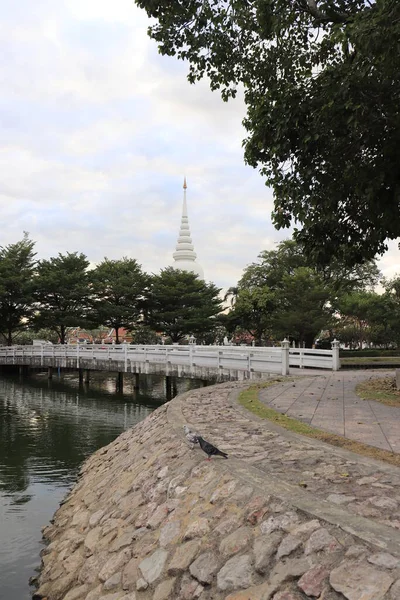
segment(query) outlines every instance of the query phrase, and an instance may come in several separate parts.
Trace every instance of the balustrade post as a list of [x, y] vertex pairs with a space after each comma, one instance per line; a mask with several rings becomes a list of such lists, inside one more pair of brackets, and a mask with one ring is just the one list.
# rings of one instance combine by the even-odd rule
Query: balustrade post
[[339, 349], [340, 343], [337, 339], [333, 340], [331, 345], [332, 347], [332, 357], [333, 361], [332, 368], [335, 371], [339, 370], [341, 365], [340, 364]]
[[189, 345], [189, 358], [190, 372], [192, 375], [193, 371], [193, 344]]
[[124, 369], [126, 373], [127, 371], [127, 344], [125, 344], [124, 347]]
[[79, 364], [80, 352], [79, 343], [77, 343], [76, 348], [76, 368], [79, 369]]
[[289, 349], [290, 345], [289, 341], [285, 338], [281, 343], [282, 355], [282, 375], [288, 375], [289, 373]]

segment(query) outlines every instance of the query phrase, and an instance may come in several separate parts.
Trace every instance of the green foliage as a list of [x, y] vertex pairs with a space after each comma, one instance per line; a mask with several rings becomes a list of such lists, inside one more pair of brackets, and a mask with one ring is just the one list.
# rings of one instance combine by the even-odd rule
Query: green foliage
[[37, 274], [35, 278], [35, 298], [37, 311], [32, 322], [37, 329], [47, 328], [53, 331], [58, 335], [61, 344], [65, 344], [66, 327], [85, 327], [92, 323], [91, 311], [92, 307], [92, 297], [89, 285], [88, 270], [89, 262], [84, 254], [74, 253], [60, 254], [56, 257], [39, 261], [37, 268]]
[[396, 0], [295, 0], [193, 0], [182, 2], [135, 0], [155, 21], [148, 33], [158, 44], [161, 53], [189, 61], [188, 79], [192, 83], [207, 75], [212, 90], [220, 89], [223, 99], [235, 96], [238, 86], [243, 86], [247, 113], [244, 123], [247, 130], [247, 137], [244, 142], [246, 162], [255, 167], [259, 167], [275, 194], [274, 222], [277, 228], [287, 227], [293, 222], [304, 227], [294, 235], [304, 243], [308, 253], [320, 262], [328, 265], [333, 256], [350, 265], [386, 251], [386, 238], [394, 239], [400, 236], [400, 220], [396, 218], [400, 205], [400, 179], [398, 166], [400, 77], [400, 54], [397, 47], [400, 34], [400, 3]]
[[132, 331], [132, 343], [135, 344], [153, 345], [161, 343], [161, 338], [155, 331], [148, 327], [144, 325], [137, 325]]
[[146, 309], [146, 324], [155, 330], [163, 333], [171, 338], [172, 342], [178, 342], [186, 335], [192, 335], [198, 337], [212, 331], [219, 323], [215, 318], [221, 311], [221, 301], [218, 296], [220, 290], [212, 283], [205, 283], [192, 273], [166, 267], [159, 275], [154, 275], [151, 280], [149, 297]]
[[119, 260], [112, 260], [105, 258], [91, 273], [91, 278], [96, 299], [95, 317], [98, 322], [116, 329], [116, 343], [119, 344], [118, 332], [119, 328], [123, 327], [129, 330], [134, 328], [141, 314], [144, 304], [144, 299], [147, 292], [148, 278], [143, 272], [141, 267], [136, 260], [125, 257]]
[[237, 286], [236, 299], [233, 309], [228, 316], [227, 327], [234, 331], [235, 327], [248, 330], [254, 337], [258, 345], [267, 338], [278, 340], [287, 337], [301, 344], [311, 345], [320, 331], [331, 326], [335, 307], [340, 298], [350, 290], [356, 290], [371, 286], [376, 282], [379, 273], [374, 261], [349, 268], [335, 260], [328, 266], [321, 268], [311, 261], [304, 252], [302, 245], [292, 240], [287, 240], [279, 244], [276, 250], [262, 252], [259, 256], [259, 261], [248, 266]]
[[393, 282], [387, 282], [388, 288], [385, 293], [379, 294], [372, 292], [355, 292], [342, 297], [337, 306], [340, 316], [335, 332], [338, 339], [352, 347], [357, 346], [361, 348], [365, 342], [378, 346], [388, 346], [400, 343], [400, 301], [389, 289]]
[[7, 345], [11, 345], [15, 333], [24, 328], [24, 324], [32, 316], [32, 305], [33, 279], [35, 264], [34, 242], [30, 240], [26, 232], [21, 241], [0, 248], [0, 332], [5, 338]]
[[58, 344], [58, 335], [53, 331], [49, 329], [40, 329], [36, 331], [31, 328], [26, 328], [28, 329], [21, 330], [17, 332], [14, 338], [14, 342], [19, 345], [30, 345], [34, 342], [32, 341], [38, 339], [48, 341], [54, 344]]

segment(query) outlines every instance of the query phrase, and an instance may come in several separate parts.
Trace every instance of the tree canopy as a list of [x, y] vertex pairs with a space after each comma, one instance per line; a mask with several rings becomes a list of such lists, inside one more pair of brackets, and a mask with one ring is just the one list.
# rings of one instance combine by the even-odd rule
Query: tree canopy
[[219, 89], [224, 99], [235, 96], [239, 86], [243, 86], [247, 113], [244, 122], [248, 134], [244, 142], [246, 162], [254, 167], [258, 167], [275, 194], [274, 223], [278, 229], [295, 224], [295, 237], [304, 242], [307, 253], [326, 265], [334, 256], [351, 265], [384, 252], [387, 248], [385, 240], [400, 237], [400, 220], [392, 217], [400, 212], [400, 171], [398, 161], [398, 148], [400, 140], [400, 52], [400, 3], [396, 0], [192, 0], [182, 2], [163, 0], [135, 0], [156, 22], [149, 29], [149, 35], [158, 43], [160, 52], [189, 62], [189, 81], [193, 83], [206, 75], [213, 90]]
[[96, 299], [96, 321], [115, 329], [116, 335], [116, 343], [119, 344], [119, 329], [123, 327], [129, 330], [133, 329], [137, 323], [141, 313], [148, 286], [148, 277], [144, 274], [140, 265], [136, 260], [125, 257], [119, 260], [112, 260], [105, 258], [95, 269], [91, 274], [91, 278]]
[[15, 334], [19, 332], [32, 314], [32, 305], [33, 279], [35, 264], [34, 242], [30, 239], [26, 232], [21, 241], [0, 248], [0, 331], [5, 337], [8, 345], [12, 345]]
[[73, 326], [86, 326], [91, 323], [92, 293], [89, 285], [88, 270], [89, 262], [84, 254], [75, 252], [63, 254], [59, 253], [57, 257], [39, 261], [35, 281], [35, 298], [37, 311], [34, 318], [34, 325], [38, 328], [47, 328], [57, 333], [61, 344], [65, 344], [66, 328]]
[[260, 253], [258, 260], [247, 267], [235, 291], [236, 300], [227, 320], [227, 328], [241, 327], [253, 335], [256, 344], [261, 344], [263, 339], [278, 340], [288, 337], [298, 343], [311, 346], [321, 329], [328, 329], [332, 323], [332, 317], [341, 299], [349, 293], [372, 288], [378, 280], [379, 272], [374, 261], [350, 268], [335, 261], [328, 267], [322, 268], [312, 263], [302, 251], [302, 245], [293, 240], [287, 240], [278, 244], [276, 249]]
[[160, 275], [154, 275], [151, 280], [150, 289], [146, 311], [146, 323], [155, 330], [163, 333], [171, 338], [172, 342], [178, 342], [186, 335], [200, 336], [208, 333], [214, 329], [218, 323], [215, 318], [222, 310], [221, 301], [218, 295], [220, 291], [214, 284], [202, 281], [195, 274], [170, 267], [160, 271]]

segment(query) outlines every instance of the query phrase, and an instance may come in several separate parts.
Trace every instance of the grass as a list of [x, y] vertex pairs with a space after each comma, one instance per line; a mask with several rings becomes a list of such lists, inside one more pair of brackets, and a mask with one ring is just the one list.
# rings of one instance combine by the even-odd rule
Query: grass
[[400, 454], [396, 454], [358, 442], [343, 437], [336, 434], [325, 432], [282, 414], [264, 405], [258, 398], [260, 388], [268, 387], [282, 381], [281, 379], [271, 381], [266, 384], [256, 385], [252, 386], [246, 390], [242, 391], [239, 397], [239, 402], [243, 407], [259, 417], [273, 422], [289, 431], [345, 449], [367, 457], [383, 461], [400, 467]]
[[372, 400], [380, 402], [389, 406], [400, 406], [400, 390], [396, 389], [395, 377], [384, 377], [382, 378], [372, 378], [362, 382], [357, 385], [356, 390], [357, 395], [362, 399], [367, 400]]
[[387, 364], [400, 364], [400, 357], [387, 357], [383, 356], [369, 357], [365, 357], [359, 356], [361, 357], [341, 357], [340, 361], [342, 365], [359, 364], [377, 364], [381, 363], [386, 365]]

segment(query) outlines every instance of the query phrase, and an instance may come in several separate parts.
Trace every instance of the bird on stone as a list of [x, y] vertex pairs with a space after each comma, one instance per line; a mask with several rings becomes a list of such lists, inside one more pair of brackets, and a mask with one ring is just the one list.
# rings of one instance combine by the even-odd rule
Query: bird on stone
[[191, 449], [193, 449], [195, 444], [198, 443], [198, 435], [196, 432], [192, 432], [188, 426], [189, 425], [184, 425], [183, 427], [185, 436], [187, 440], [191, 445]]
[[227, 459], [228, 455], [224, 452], [221, 451], [216, 447], [212, 444], [203, 439], [201, 436], [197, 436], [197, 440], [200, 445], [201, 449], [206, 453], [208, 458], [205, 460], [211, 460], [211, 456], [221, 456]]

